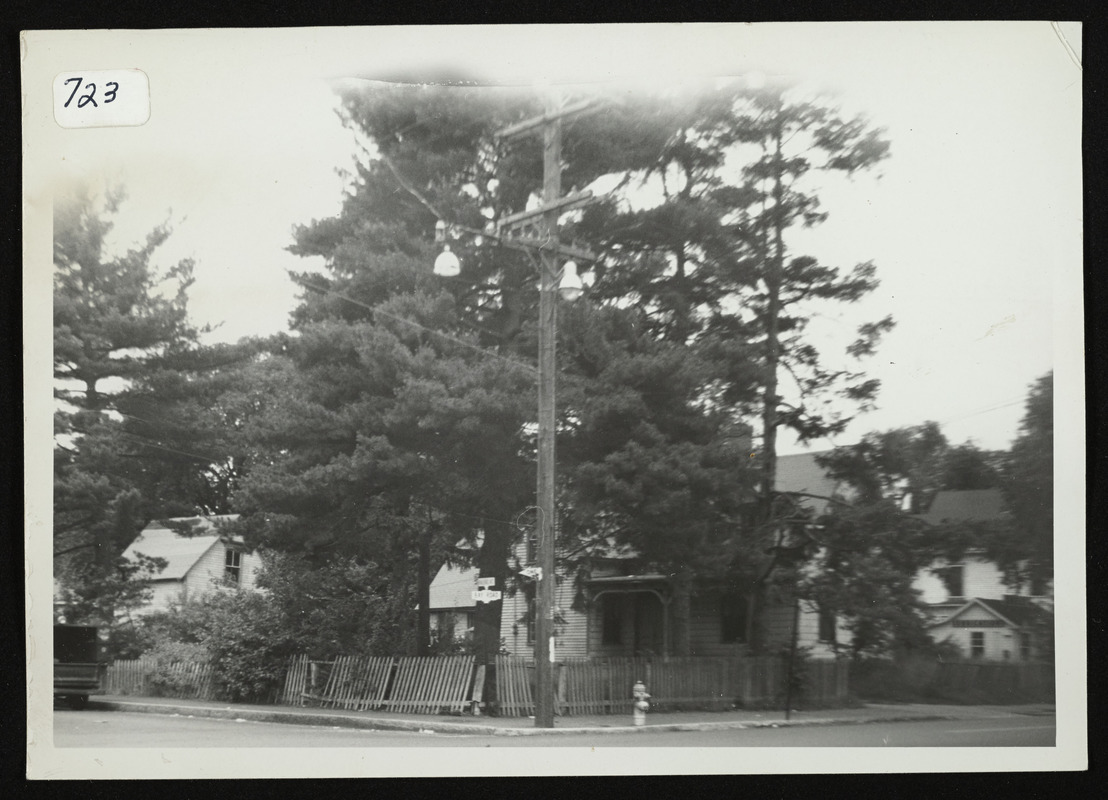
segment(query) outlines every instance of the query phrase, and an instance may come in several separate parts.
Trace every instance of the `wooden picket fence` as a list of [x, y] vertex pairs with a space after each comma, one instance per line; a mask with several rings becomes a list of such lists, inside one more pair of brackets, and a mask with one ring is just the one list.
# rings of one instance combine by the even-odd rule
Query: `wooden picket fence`
[[847, 661], [827, 660], [813, 660], [805, 663], [806, 676], [803, 699], [812, 705], [826, 707], [832, 707], [841, 703], [847, 699], [849, 692], [849, 665]]
[[386, 657], [369, 658], [339, 657], [332, 661], [311, 661], [304, 654], [290, 659], [283, 690], [279, 698], [280, 702], [290, 705], [303, 705], [310, 702], [321, 707], [341, 708], [357, 710], [380, 709], [387, 691], [394, 659]]
[[[774, 657], [719, 658], [697, 657], [671, 658], [618, 658], [568, 659], [555, 666], [555, 712], [562, 715], [630, 713], [632, 706], [632, 687], [638, 681], [644, 681], [653, 707], [673, 709], [693, 707], [726, 709], [734, 703], [749, 705], [780, 703], [784, 699], [788, 667], [783, 659]], [[533, 715], [534, 661], [523, 657], [499, 656], [496, 661], [496, 682], [500, 713], [506, 716]], [[848, 663], [840, 661], [813, 661], [804, 662], [803, 692], [794, 699], [810, 706], [828, 706], [840, 703], [847, 698]]]
[[535, 714], [533, 695], [534, 669], [534, 660], [521, 657], [498, 655], [495, 659], [495, 675], [496, 695], [500, 714], [504, 716], [530, 716]]
[[[196, 699], [215, 699], [211, 666], [207, 664], [182, 662], [160, 665], [154, 658], [140, 658], [133, 660], [121, 660], [108, 665], [106, 669], [103, 690], [105, 694], [146, 696], [159, 695]], [[159, 676], [159, 681], [153, 680], [155, 675]]]
[[574, 659], [563, 661], [556, 673], [555, 707], [558, 714], [585, 714], [630, 712], [632, 701], [631, 689], [635, 681], [647, 681], [647, 660], [634, 658], [609, 658], [605, 659]]
[[474, 682], [474, 656], [375, 658], [339, 657], [330, 661], [313, 661], [302, 655], [291, 658], [280, 702], [289, 705], [313, 705], [361, 710], [385, 710], [409, 713], [462, 713], [470, 708]]
[[[785, 694], [786, 664], [780, 657], [721, 658], [572, 658], [555, 665], [555, 711], [560, 715], [611, 714], [631, 713], [633, 684], [641, 680], [646, 684], [654, 708], [729, 707], [736, 702], [747, 705], [780, 703]], [[474, 656], [420, 657], [340, 657], [330, 660], [310, 660], [305, 654], [290, 658], [282, 686], [269, 700], [286, 705], [425, 714], [463, 713], [480, 707], [486, 668], [475, 665]], [[184, 663], [160, 666], [153, 658], [116, 662], [107, 668], [104, 691], [110, 695], [162, 695], [216, 700], [210, 664]], [[533, 716], [534, 660], [523, 657], [496, 656], [495, 681], [498, 711], [503, 716]], [[810, 660], [803, 663], [803, 691], [797, 699], [808, 706], [830, 706], [847, 699], [847, 662]], [[957, 680], [978, 682], [989, 678], [958, 672]], [[160, 677], [160, 686], [151, 681], [156, 672]], [[1031, 682], [1035, 676], [1019, 679]]]
[[468, 696], [472, 688], [474, 661], [474, 656], [444, 656], [424, 658], [412, 657], [398, 659], [395, 681], [389, 698], [385, 700], [385, 708], [393, 711], [415, 713], [460, 713], [466, 710]]

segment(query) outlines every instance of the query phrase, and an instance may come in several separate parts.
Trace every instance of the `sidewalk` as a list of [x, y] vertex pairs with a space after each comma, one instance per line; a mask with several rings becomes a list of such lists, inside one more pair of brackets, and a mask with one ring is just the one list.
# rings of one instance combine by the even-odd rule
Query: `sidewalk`
[[451, 734], [513, 736], [678, 731], [847, 724], [956, 719], [982, 719], [1054, 714], [1054, 706], [1042, 704], [1019, 706], [969, 706], [906, 704], [872, 704], [857, 708], [793, 712], [787, 721], [783, 711], [722, 711], [648, 712], [646, 726], [634, 728], [631, 715], [594, 715], [555, 717], [555, 728], [536, 728], [533, 719], [525, 717], [484, 717], [404, 714], [384, 711], [364, 711], [237, 704], [192, 700], [98, 695], [91, 698], [89, 709], [109, 710], [306, 725]]

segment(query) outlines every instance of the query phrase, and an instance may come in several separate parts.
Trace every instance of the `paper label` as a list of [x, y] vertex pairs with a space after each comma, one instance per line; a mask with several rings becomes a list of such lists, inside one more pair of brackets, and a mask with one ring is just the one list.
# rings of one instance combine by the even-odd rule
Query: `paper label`
[[150, 116], [150, 97], [148, 76], [142, 71], [137, 69], [116, 69], [64, 72], [57, 75], [53, 83], [54, 120], [63, 128], [134, 126], [144, 125]]

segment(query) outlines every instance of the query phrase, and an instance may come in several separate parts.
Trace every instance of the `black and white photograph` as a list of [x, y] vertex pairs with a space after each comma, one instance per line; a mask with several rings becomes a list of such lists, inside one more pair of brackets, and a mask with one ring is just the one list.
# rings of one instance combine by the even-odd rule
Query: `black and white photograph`
[[734, 774], [1085, 770], [1087, 766], [1081, 23], [1005, 21], [444, 26], [25, 31], [22, 35], [24, 383], [28, 779]]

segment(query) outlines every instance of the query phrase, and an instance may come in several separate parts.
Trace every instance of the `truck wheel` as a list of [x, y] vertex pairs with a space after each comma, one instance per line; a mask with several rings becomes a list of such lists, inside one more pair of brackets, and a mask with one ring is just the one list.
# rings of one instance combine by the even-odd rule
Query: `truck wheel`
[[71, 709], [76, 710], [82, 710], [87, 707], [89, 700], [88, 695], [70, 695], [66, 699]]

